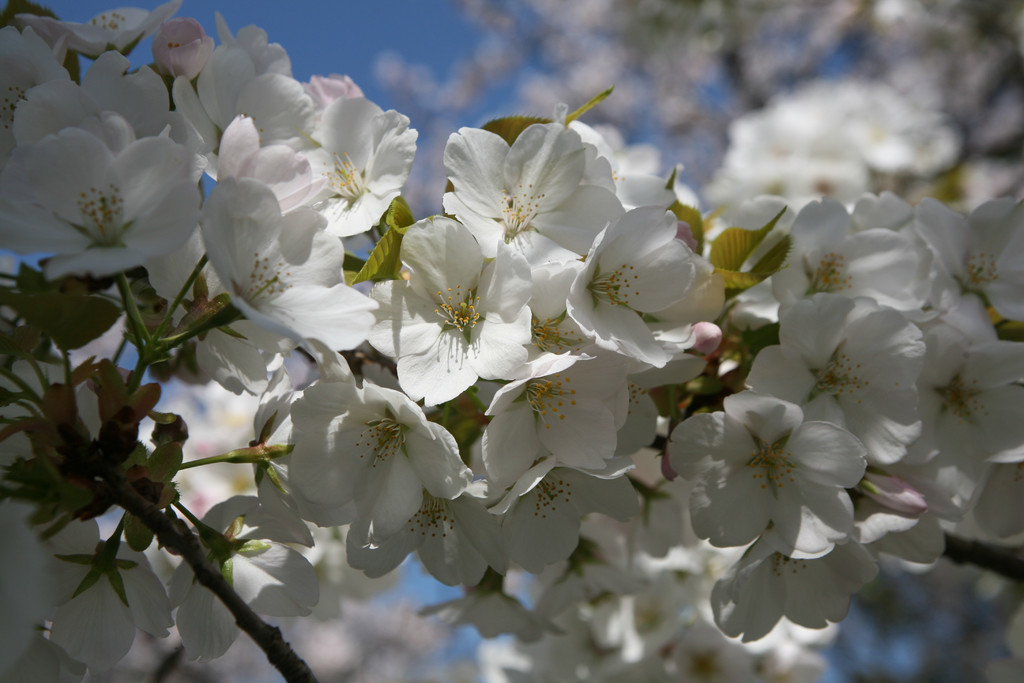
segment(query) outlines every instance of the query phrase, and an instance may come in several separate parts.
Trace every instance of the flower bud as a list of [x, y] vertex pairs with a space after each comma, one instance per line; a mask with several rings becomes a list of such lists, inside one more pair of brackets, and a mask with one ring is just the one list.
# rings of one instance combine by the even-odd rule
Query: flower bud
[[722, 330], [716, 324], [709, 322], [698, 322], [693, 327], [693, 333], [695, 342], [692, 348], [697, 352], [705, 355], [714, 352], [720, 346], [722, 339]]
[[305, 85], [305, 90], [314, 98], [319, 108], [324, 108], [336, 99], [347, 98], [364, 97], [363, 92], [359, 86], [355, 84], [349, 76], [345, 75], [332, 74], [327, 77], [316, 75], [312, 76], [309, 83]]
[[207, 35], [199, 22], [191, 18], [175, 18], [162, 22], [153, 39], [153, 57], [160, 72], [174, 77], [183, 76], [190, 80], [196, 77], [206, 64], [214, 49], [214, 39]]
[[928, 510], [928, 505], [923, 495], [899, 477], [868, 470], [858, 487], [860, 491], [883, 506], [895, 512], [910, 516], [918, 516]]

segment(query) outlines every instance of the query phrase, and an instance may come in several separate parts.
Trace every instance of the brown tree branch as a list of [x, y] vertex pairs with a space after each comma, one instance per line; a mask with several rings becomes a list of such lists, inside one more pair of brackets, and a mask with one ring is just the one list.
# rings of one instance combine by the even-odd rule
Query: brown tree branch
[[208, 559], [198, 539], [181, 520], [164, 512], [137, 492], [131, 485], [119, 468], [98, 458], [89, 465], [110, 487], [115, 502], [140, 520], [153, 531], [161, 544], [180, 556], [190, 565], [199, 583], [213, 592], [233, 615], [239, 628], [247, 633], [265, 653], [268, 659], [289, 682], [315, 682], [316, 678], [304, 660], [300, 658], [284, 639], [279, 629], [264, 622], [234, 590], [223, 576]]
[[996, 573], [1013, 580], [1024, 581], [1024, 558], [1008, 548], [984, 542], [961, 538], [952, 534], [946, 533], [943, 555], [952, 561], [959, 564], [971, 564]]

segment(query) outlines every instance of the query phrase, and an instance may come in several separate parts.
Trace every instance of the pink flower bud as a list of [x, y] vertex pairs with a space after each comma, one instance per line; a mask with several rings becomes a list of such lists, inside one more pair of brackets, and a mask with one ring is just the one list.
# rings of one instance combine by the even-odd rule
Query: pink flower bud
[[915, 516], [922, 514], [928, 510], [928, 505], [923, 495], [899, 477], [868, 470], [858, 487], [860, 491], [883, 506], [893, 511], [904, 515]]
[[707, 354], [716, 350], [719, 346], [722, 340], [722, 330], [716, 324], [709, 322], [698, 322], [693, 327], [693, 333], [695, 342], [692, 348], [697, 352], [703, 354]]
[[206, 64], [214, 49], [214, 39], [207, 35], [199, 22], [191, 18], [175, 18], [163, 22], [154, 36], [152, 47], [154, 59], [160, 72], [174, 77], [183, 76], [190, 80], [196, 77]]
[[684, 221], [677, 221], [677, 233], [676, 237], [685, 243], [692, 251], [696, 252], [698, 246], [690, 225]]
[[336, 99], [347, 98], [364, 97], [363, 91], [346, 75], [332, 74], [327, 77], [316, 75], [312, 76], [309, 83], [305, 85], [305, 89], [314, 99], [319, 107], [324, 108]]

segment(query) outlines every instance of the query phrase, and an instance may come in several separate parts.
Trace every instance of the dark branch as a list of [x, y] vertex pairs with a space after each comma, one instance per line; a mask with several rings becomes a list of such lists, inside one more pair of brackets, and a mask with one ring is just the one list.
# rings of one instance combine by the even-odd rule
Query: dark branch
[[966, 539], [947, 533], [945, 533], [945, 548], [943, 555], [958, 564], [971, 564], [994, 572], [1012, 580], [1024, 581], [1024, 558], [1009, 548], [983, 542]]
[[89, 464], [110, 487], [115, 502], [140, 520], [153, 531], [161, 544], [182, 557], [191, 567], [199, 583], [213, 592], [225, 605], [235, 618], [237, 625], [250, 636], [265, 653], [268, 659], [289, 682], [315, 682], [316, 678], [304, 660], [299, 657], [284, 639], [279, 629], [264, 622], [235, 591], [208, 559], [197, 538], [180, 519], [166, 515], [162, 510], [139, 494], [130, 484], [120, 469], [98, 458]]

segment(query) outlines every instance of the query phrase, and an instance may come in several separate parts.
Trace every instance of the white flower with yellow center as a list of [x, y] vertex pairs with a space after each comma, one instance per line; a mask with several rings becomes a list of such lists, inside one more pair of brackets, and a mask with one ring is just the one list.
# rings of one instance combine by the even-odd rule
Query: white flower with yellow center
[[550, 453], [560, 465], [585, 469], [601, 469], [616, 453], [616, 428], [622, 423], [615, 418], [617, 414], [624, 418], [626, 398], [626, 360], [615, 354], [606, 354], [602, 357], [576, 362], [577, 358], [567, 355], [545, 356], [531, 363], [531, 376], [505, 385], [496, 393], [487, 413], [493, 416], [482, 437], [483, 460], [492, 482], [500, 486], [509, 486], [541, 457]]
[[974, 295], [991, 305], [1004, 317], [1014, 320], [1024, 320], [1024, 306], [1021, 295], [1024, 284], [1024, 209], [1018, 201], [1005, 198], [987, 202], [978, 207], [966, 219], [935, 200], [925, 198], [915, 210], [915, 229], [935, 255], [933, 271], [936, 280], [934, 297], [937, 308], [948, 310], [956, 306], [962, 297]]
[[432, 406], [454, 398], [479, 379], [511, 379], [527, 360], [532, 316], [527, 305], [531, 291], [530, 271], [524, 259], [505, 247], [498, 250], [497, 258], [486, 265], [477, 242], [464, 226], [446, 217], [423, 220], [409, 228], [402, 243], [402, 259], [412, 269], [411, 279], [380, 282], [371, 294], [382, 306], [368, 340], [381, 352], [397, 359], [398, 381], [409, 396]]
[[409, 175], [416, 149], [417, 131], [409, 128], [409, 118], [393, 110], [384, 111], [373, 102], [362, 97], [338, 98], [327, 106], [313, 135], [322, 147], [309, 153], [315, 175], [326, 183], [318, 198], [318, 208], [328, 220], [327, 232], [340, 237], [362, 233], [376, 224], [393, 199], [398, 196]]
[[[73, 273], [105, 276], [140, 264], [148, 258], [168, 253], [183, 245], [196, 228], [200, 193], [189, 175], [189, 156], [185, 149], [164, 136], [135, 140], [130, 127], [116, 114], [111, 113], [95, 126], [98, 135], [79, 128], [68, 128], [33, 145], [17, 148], [0, 177], [0, 234], [5, 248], [24, 254], [43, 252], [57, 254], [43, 269], [49, 279]], [[114, 150], [105, 143], [116, 130], [120, 143]]]
[[801, 404], [806, 419], [832, 422], [848, 430], [864, 443], [869, 461], [877, 465], [888, 465], [904, 457], [907, 448], [920, 434], [916, 383], [922, 367], [925, 349], [919, 329], [897, 311], [878, 306], [868, 299], [850, 299], [837, 295], [822, 293], [796, 303], [781, 316], [780, 345], [767, 347], [758, 354], [747, 380], [750, 389]]
[[495, 257], [498, 242], [511, 245], [533, 264], [571, 261], [586, 253], [598, 232], [622, 213], [622, 207], [612, 190], [585, 182], [586, 150], [578, 134], [559, 123], [529, 125], [510, 146], [498, 135], [479, 129], [463, 128], [449, 138], [444, 155], [445, 168], [455, 189], [444, 196], [444, 210], [461, 220], [478, 239], [485, 258]]
[[689, 502], [693, 527], [697, 535], [720, 547], [745, 545], [771, 529], [770, 540], [776, 549], [789, 555], [817, 556], [826, 553], [849, 536], [853, 528], [853, 506], [846, 489], [858, 484], [866, 468], [865, 447], [847, 431], [827, 422], [806, 422], [799, 406], [780, 399], [747, 391], [725, 398], [724, 412], [694, 414], [673, 431], [669, 448], [672, 467], [685, 478], [697, 481]]
[[320, 382], [307, 389], [292, 407], [295, 448], [290, 457], [290, 485], [310, 500], [321, 505], [341, 508], [354, 503], [354, 527], [361, 542], [368, 543], [387, 538], [401, 529], [420, 509], [424, 491], [437, 498], [452, 499], [461, 495], [473, 476], [461, 460], [455, 440], [443, 427], [426, 419], [422, 409], [400, 392], [366, 383], [360, 389], [348, 381]]
[[232, 304], [259, 326], [299, 343], [316, 338], [334, 350], [353, 348], [364, 340], [374, 320], [375, 302], [344, 283], [342, 278], [343, 246], [339, 240], [322, 232], [323, 219], [312, 210], [297, 209], [283, 216], [273, 191], [260, 181], [250, 178], [226, 178], [216, 186], [204, 206], [202, 221], [203, 234], [210, 263], [232, 298]]
[[677, 222], [673, 215], [657, 207], [645, 207], [628, 212], [599, 235], [590, 249], [582, 269], [571, 286], [568, 301], [568, 313], [580, 327], [598, 346], [658, 367], [664, 366], [673, 355], [658, 343], [644, 316], [669, 308], [686, 296], [695, 276], [694, 255], [684, 243], [676, 238]]

